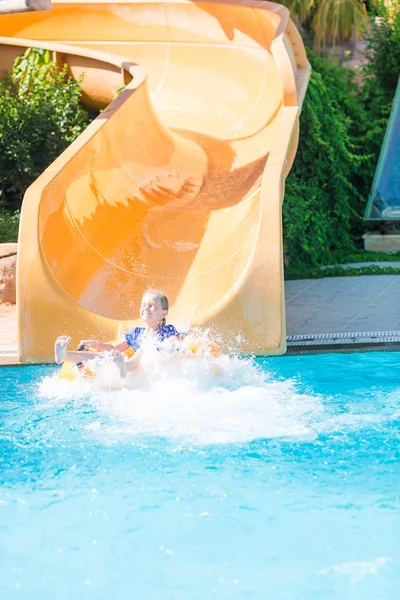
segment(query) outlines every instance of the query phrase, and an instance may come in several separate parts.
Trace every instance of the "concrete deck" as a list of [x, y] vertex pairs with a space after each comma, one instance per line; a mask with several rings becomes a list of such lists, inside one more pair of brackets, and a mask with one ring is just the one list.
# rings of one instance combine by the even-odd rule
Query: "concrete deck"
[[4, 305], [0, 304], [0, 346], [7, 345], [15, 345], [17, 338], [16, 311], [16, 305]]
[[353, 277], [340, 277], [311, 280], [295, 280], [285, 282], [286, 296], [286, 307], [287, 335], [300, 335], [326, 333], [346, 333], [386, 331], [395, 331], [400, 329], [400, 275], [370, 275]]
[[16, 305], [6, 305], [0, 304], [0, 364], [14, 364], [16, 361], [16, 344], [17, 336], [16, 313]]

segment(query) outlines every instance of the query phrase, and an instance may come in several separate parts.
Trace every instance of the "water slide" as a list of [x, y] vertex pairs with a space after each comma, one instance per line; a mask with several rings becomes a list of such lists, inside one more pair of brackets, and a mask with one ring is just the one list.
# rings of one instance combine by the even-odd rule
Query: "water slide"
[[141, 295], [149, 287], [161, 288], [171, 300], [170, 321], [183, 328], [200, 325], [219, 337], [223, 346], [242, 353], [281, 354], [286, 350], [283, 272], [282, 207], [285, 180], [297, 150], [300, 110], [309, 77], [309, 68], [302, 40], [285, 7], [274, 3], [247, 0], [96, 2], [53, 2], [51, 11], [0, 16], [0, 52], [0, 69], [11, 68], [12, 60], [28, 46], [47, 47], [60, 64], [67, 64], [70, 75], [78, 79], [83, 74], [84, 104], [102, 111], [86, 130], [28, 189], [23, 204], [20, 229], [17, 292], [19, 357], [22, 362], [51, 361], [54, 338], [61, 333], [70, 333], [76, 345], [81, 338], [114, 339], [136, 323]]

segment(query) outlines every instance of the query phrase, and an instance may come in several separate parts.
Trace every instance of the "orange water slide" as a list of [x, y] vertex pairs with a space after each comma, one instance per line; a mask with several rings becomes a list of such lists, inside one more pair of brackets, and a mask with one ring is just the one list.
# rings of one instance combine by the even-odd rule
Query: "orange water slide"
[[104, 109], [86, 131], [34, 182], [25, 195], [21, 219], [17, 291], [19, 354], [21, 361], [51, 361], [54, 338], [64, 332], [72, 334], [74, 344], [82, 338], [112, 339], [136, 324], [141, 295], [149, 287], [161, 288], [171, 300], [170, 321], [183, 329], [198, 324], [212, 329], [226, 347], [257, 354], [277, 354], [285, 351], [285, 329], [281, 211], [285, 181], [297, 149], [299, 114], [309, 76], [309, 67], [301, 38], [283, 5], [249, 0], [206, 1], [172, 0], [164, 2], [148, 1], [128, 2], [54, 2], [51, 11], [0, 16], [0, 56], [0, 69], [10, 68], [13, 58], [29, 45], [50, 48], [59, 64], [67, 64], [70, 75], [78, 79], [82, 73], [85, 104]]

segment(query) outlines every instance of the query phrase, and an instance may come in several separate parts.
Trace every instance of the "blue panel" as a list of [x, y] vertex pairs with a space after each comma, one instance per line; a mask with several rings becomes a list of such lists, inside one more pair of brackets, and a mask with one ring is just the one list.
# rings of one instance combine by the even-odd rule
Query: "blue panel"
[[399, 81], [393, 106], [383, 144], [368, 203], [365, 213], [365, 219], [370, 220], [400, 220], [400, 79]]

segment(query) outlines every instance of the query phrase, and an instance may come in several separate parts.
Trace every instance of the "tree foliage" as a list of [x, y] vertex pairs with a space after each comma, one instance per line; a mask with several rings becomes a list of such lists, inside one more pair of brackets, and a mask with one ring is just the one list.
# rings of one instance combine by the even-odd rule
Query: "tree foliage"
[[313, 69], [300, 120], [300, 141], [294, 166], [287, 180], [283, 215], [286, 256], [290, 265], [300, 264], [319, 265], [330, 261], [334, 252], [355, 250], [351, 232], [359, 221], [360, 208], [363, 198], [354, 182], [357, 172], [367, 160], [354, 135], [355, 126], [359, 122], [362, 109], [359, 99], [353, 94], [353, 87], [348, 71], [310, 53], [309, 57]]
[[281, 3], [287, 6], [291, 11], [292, 18], [298, 21], [312, 37], [314, 47], [320, 49], [339, 44], [352, 38], [352, 36], [361, 34], [365, 26], [366, 18], [366, 8], [364, 0], [281, 0]]
[[26, 189], [47, 167], [88, 125], [87, 114], [80, 105], [81, 91], [81, 83], [67, 77], [66, 65], [61, 71], [56, 63], [52, 61], [49, 51], [38, 49], [28, 49], [23, 56], [16, 59], [12, 71], [4, 74], [3, 79], [0, 83], [0, 204], [8, 210], [19, 210]]
[[20, 216], [19, 211], [15, 211], [14, 213], [10, 213], [0, 208], [0, 243], [14, 242], [18, 242], [18, 238], [19, 220]]
[[370, 25], [364, 36], [367, 42], [366, 53], [367, 62], [363, 70], [368, 91], [371, 96], [371, 85], [380, 90], [379, 102], [383, 100], [386, 104], [391, 102], [395, 93], [400, 74], [400, 0], [391, 0], [390, 4], [380, 0], [375, 0], [374, 11], [370, 21]]
[[379, 1], [370, 17], [370, 25], [366, 31], [367, 53], [368, 62], [355, 82], [354, 73], [324, 58], [309, 54], [313, 70], [300, 120], [301, 129], [299, 146], [294, 166], [287, 180], [283, 216], [286, 259], [291, 270], [321, 265], [334, 262], [362, 245], [362, 235], [366, 227], [363, 216], [382, 144], [399, 75], [400, 53], [400, 0], [393, 0], [389, 7]]

